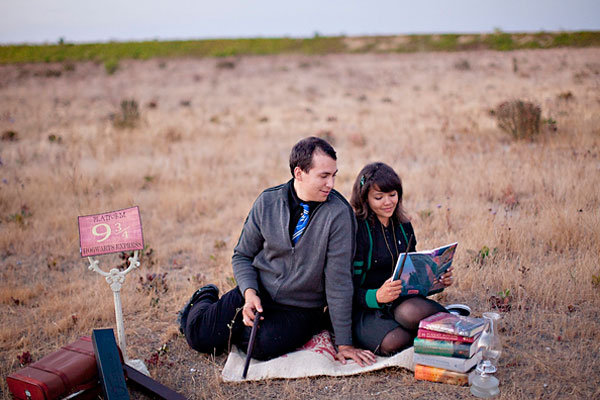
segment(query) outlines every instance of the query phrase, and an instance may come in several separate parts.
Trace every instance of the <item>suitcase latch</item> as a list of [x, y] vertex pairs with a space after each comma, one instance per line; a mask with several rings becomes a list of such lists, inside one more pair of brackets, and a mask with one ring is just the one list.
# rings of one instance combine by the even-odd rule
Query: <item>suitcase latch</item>
[[31, 392], [30, 394], [29, 390], [25, 390], [25, 394], [28, 400], [32, 399], [31, 398]]

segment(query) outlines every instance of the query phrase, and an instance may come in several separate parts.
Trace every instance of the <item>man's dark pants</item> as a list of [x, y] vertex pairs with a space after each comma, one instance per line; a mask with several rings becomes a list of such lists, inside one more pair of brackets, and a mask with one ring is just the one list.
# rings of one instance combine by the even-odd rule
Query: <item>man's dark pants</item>
[[[219, 354], [228, 349], [229, 340], [246, 352], [250, 335], [251, 328], [244, 325], [242, 321], [242, 309], [245, 300], [237, 287], [222, 296], [217, 302], [212, 297], [201, 299], [190, 310], [185, 329], [185, 335], [190, 347], [200, 352]], [[273, 302], [270, 298], [261, 291], [261, 299], [264, 320], [260, 321], [252, 357], [259, 360], [267, 360], [292, 351], [302, 346], [315, 334], [325, 327], [323, 308], [303, 308], [284, 305]]]

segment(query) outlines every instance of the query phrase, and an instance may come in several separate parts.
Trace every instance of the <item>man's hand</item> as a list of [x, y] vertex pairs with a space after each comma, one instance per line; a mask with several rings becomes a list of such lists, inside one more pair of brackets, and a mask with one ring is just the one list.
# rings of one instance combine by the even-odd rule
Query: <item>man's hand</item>
[[346, 359], [352, 359], [362, 367], [373, 364], [376, 360], [376, 357], [371, 351], [367, 350], [358, 349], [352, 346], [348, 345], [338, 345], [338, 351], [335, 358], [343, 364], [346, 364]]
[[263, 311], [260, 298], [254, 289], [250, 288], [244, 292], [245, 303], [242, 309], [243, 322], [247, 327], [252, 327], [254, 320], [256, 311], [263, 313]]
[[447, 272], [442, 275], [441, 274], [440, 280], [443, 285], [447, 287], [453, 284], [453, 266], [451, 266], [447, 271]]
[[399, 279], [393, 282], [390, 277], [389, 279], [385, 281], [383, 285], [377, 290], [376, 295], [376, 299], [378, 303], [383, 304], [391, 302], [395, 300], [399, 297], [402, 290], [402, 281]]

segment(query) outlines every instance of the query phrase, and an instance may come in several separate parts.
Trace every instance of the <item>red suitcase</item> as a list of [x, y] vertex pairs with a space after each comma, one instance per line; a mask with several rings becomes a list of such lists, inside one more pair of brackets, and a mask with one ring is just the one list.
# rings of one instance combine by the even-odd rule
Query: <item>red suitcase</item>
[[9, 375], [6, 379], [10, 391], [16, 399], [27, 400], [51, 400], [65, 397], [75, 394], [96, 394], [95, 390], [87, 390], [93, 388], [97, 389], [99, 380], [93, 345], [91, 337], [85, 336], [28, 366]]

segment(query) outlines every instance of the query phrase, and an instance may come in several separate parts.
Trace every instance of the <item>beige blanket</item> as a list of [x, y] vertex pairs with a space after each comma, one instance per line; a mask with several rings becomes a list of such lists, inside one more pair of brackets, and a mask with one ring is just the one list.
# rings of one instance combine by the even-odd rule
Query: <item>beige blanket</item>
[[[294, 352], [289, 353], [274, 359], [266, 361], [251, 360], [246, 380], [259, 380], [277, 378], [295, 378], [324, 375], [331, 376], [340, 376], [357, 374], [393, 366], [406, 368], [414, 371], [413, 358], [413, 348], [411, 347], [391, 357], [377, 357], [377, 361], [373, 365], [361, 367], [352, 360], [347, 360], [345, 366], [335, 359], [335, 350], [329, 332], [324, 331], [314, 336], [306, 345]], [[245, 353], [233, 346], [222, 372], [222, 379], [227, 382], [243, 381], [242, 376], [246, 355]]]

